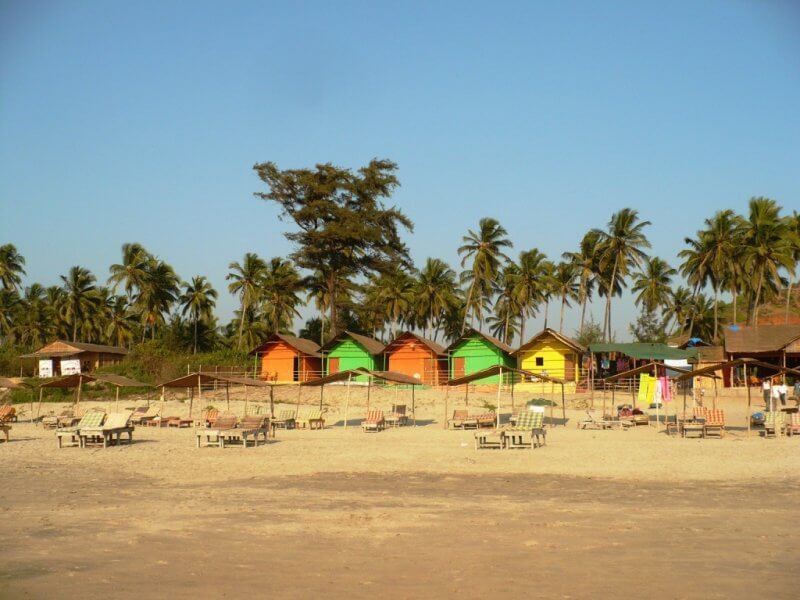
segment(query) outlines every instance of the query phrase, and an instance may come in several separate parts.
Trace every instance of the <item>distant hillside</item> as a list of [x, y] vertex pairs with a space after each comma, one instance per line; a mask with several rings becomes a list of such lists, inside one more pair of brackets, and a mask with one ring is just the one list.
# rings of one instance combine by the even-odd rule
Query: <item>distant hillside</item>
[[[785, 306], [786, 290], [782, 290], [779, 301], [773, 302], [760, 308], [758, 322], [761, 324], [785, 324], [786, 320]], [[796, 324], [800, 324], [800, 288], [793, 287], [790, 305], [788, 323]]]

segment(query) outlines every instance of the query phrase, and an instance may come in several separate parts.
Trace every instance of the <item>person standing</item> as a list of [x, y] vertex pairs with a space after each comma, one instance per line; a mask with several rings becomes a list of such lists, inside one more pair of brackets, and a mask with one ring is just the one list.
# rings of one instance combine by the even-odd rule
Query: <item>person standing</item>
[[762, 393], [764, 402], [767, 410], [769, 410], [770, 406], [771, 392], [771, 380], [768, 378], [764, 378], [762, 382]]
[[769, 406], [769, 410], [777, 409], [778, 404], [780, 401], [780, 383], [772, 382], [771, 388], [772, 388], [771, 396], [772, 400], [772, 404]]
[[779, 397], [781, 406], [786, 406], [787, 395], [788, 389], [784, 378], [781, 383], [778, 387]]

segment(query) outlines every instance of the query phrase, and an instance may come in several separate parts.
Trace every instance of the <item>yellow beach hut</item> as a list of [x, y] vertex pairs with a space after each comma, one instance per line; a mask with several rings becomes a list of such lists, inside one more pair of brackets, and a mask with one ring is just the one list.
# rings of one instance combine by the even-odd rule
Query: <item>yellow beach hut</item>
[[[564, 381], [566, 393], [575, 393], [577, 384], [581, 378], [580, 370], [582, 357], [588, 351], [585, 347], [576, 341], [551, 329], [547, 328], [532, 337], [529, 341], [520, 347], [514, 354], [520, 369], [536, 373], [541, 373]], [[520, 389], [536, 393], [544, 393], [548, 391], [551, 384], [540, 382], [524, 382], [520, 384]]]

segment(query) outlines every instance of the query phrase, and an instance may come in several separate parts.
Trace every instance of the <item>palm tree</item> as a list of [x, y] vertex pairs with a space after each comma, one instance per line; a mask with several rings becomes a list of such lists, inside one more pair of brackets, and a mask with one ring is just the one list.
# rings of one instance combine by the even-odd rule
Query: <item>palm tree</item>
[[397, 325], [409, 317], [413, 317], [413, 308], [415, 285], [414, 279], [404, 271], [399, 269], [392, 273], [379, 275], [371, 279], [365, 294], [371, 306], [381, 308], [375, 312], [388, 321], [390, 328], [390, 336], [393, 340], [397, 332]]
[[[794, 210], [792, 215], [786, 217], [788, 228], [791, 234], [790, 242], [793, 261], [795, 268], [800, 260], [800, 213]], [[795, 277], [791, 276], [787, 288], [785, 311], [785, 322], [788, 324], [792, 289], [794, 278]]]
[[3, 287], [0, 290], [0, 339], [6, 339], [11, 337], [15, 328], [15, 317], [21, 304], [21, 300], [16, 290]]
[[740, 220], [732, 210], [719, 211], [710, 219], [705, 219], [706, 229], [698, 234], [704, 238], [703, 248], [707, 254], [710, 274], [709, 279], [712, 285], [714, 293], [714, 339], [718, 338], [718, 310], [720, 289], [729, 278], [731, 270], [730, 265], [734, 261], [739, 245], [738, 241], [740, 225]]
[[260, 289], [259, 302], [261, 309], [261, 314], [265, 321], [268, 333], [275, 333], [287, 330], [291, 328], [294, 318], [301, 316], [296, 308], [304, 303], [299, 296], [304, 287], [304, 283], [293, 263], [280, 258], [272, 258], [263, 270], [259, 284]]
[[184, 282], [184, 290], [179, 299], [180, 306], [182, 307], [182, 315], [190, 314], [193, 322], [193, 353], [197, 354], [198, 326], [198, 322], [203, 318], [211, 317], [215, 306], [218, 293], [204, 276], [195, 276], [190, 283]]
[[672, 277], [678, 273], [659, 257], [653, 257], [645, 261], [645, 268], [636, 275], [632, 291], [636, 293], [635, 302], [637, 306], [642, 305], [647, 312], [654, 312], [660, 307], [667, 305], [670, 300]]
[[445, 261], [434, 258], [428, 258], [422, 270], [418, 273], [414, 293], [416, 300], [416, 311], [423, 329], [427, 335], [429, 327], [433, 332], [433, 340], [437, 339], [442, 320], [447, 312], [456, 304], [461, 294], [456, 281], [456, 274]]
[[687, 288], [681, 286], [671, 291], [664, 308], [665, 328], [669, 332], [669, 324], [672, 320], [677, 327], [677, 333], [683, 333], [686, 329], [687, 323], [690, 322], [692, 305], [694, 296]]
[[553, 289], [552, 287], [553, 294], [561, 298], [561, 304], [559, 326], [559, 333], [563, 333], [563, 325], [565, 308], [571, 306], [568, 300], [577, 300], [579, 297], [579, 285], [576, 280], [576, 270], [573, 264], [566, 262], [561, 262], [555, 268], [552, 275]]
[[245, 318], [251, 308], [259, 298], [260, 290], [260, 285], [266, 266], [263, 260], [254, 253], [246, 253], [241, 264], [237, 262], [232, 262], [228, 265], [231, 271], [225, 278], [231, 282], [228, 287], [229, 293], [240, 296], [240, 321], [237, 347], [241, 350]]
[[467, 311], [462, 324], [462, 334], [467, 326], [467, 316], [470, 311], [477, 314], [481, 327], [482, 323], [483, 308], [488, 300], [487, 297], [503, 263], [509, 260], [503, 249], [513, 247], [512, 243], [507, 237], [507, 232], [494, 218], [482, 218], [479, 222], [479, 228], [477, 233], [471, 230], [461, 239], [464, 243], [458, 250], [458, 254], [462, 256], [461, 267], [466, 266], [467, 262], [471, 260], [471, 266], [463, 280], [469, 284], [466, 300]]
[[745, 266], [752, 275], [750, 283], [755, 292], [751, 296], [750, 322], [754, 325], [758, 325], [758, 311], [765, 286], [777, 286], [781, 279], [778, 271], [782, 268], [786, 269], [791, 275], [794, 271], [794, 257], [790, 241], [791, 235], [786, 221], [780, 217], [780, 208], [774, 200], [760, 197], [749, 200], [749, 216], [743, 227], [742, 238]]
[[541, 271], [539, 281], [539, 298], [544, 304], [544, 329], [548, 328], [549, 320], [549, 303], [554, 293], [555, 285], [554, 277], [556, 268], [554, 263], [550, 261], [545, 261], [541, 263]]
[[593, 229], [601, 245], [600, 258], [600, 265], [603, 270], [610, 267], [611, 271], [606, 290], [606, 303], [604, 324], [605, 339], [609, 338], [612, 329], [611, 312], [611, 301], [616, 292], [618, 280], [622, 283], [633, 266], [639, 266], [646, 255], [642, 248], [650, 248], [650, 244], [643, 232], [644, 228], [652, 223], [648, 221], [640, 221], [637, 210], [629, 208], [625, 208], [612, 215], [607, 231]]
[[151, 339], [155, 339], [157, 327], [166, 323], [165, 315], [178, 298], [180, 291], [179, 287], [180, 279], [171, 266], [155, 257], [150, 257], [147, 264], [146, 275], [134, 300], [134, 305], [141, 317], [142, 323], [142, 342], [149, 326], [151, 334]]
[[65, 293], [63, 304], [61, 308], [63, 317], [72, 330], [72, 341], [77, 341], [78, 328], [86, 322], [92, 312], [97, 306], [99, 300], [95, 293], [96, 289], [95, 282], [97, 278], [88, 270], [78, 266], [73, 266], [66, 276], [61, 276]]
[[14, 245], [9, 243], [0, 246], [0, 282], [5, 290], [17, 290], [21, 283], [21, 276], [26, 274], [24, 268], [25, 262], [25, 258], [19, 253]]
[[149, 261], [152, 257], [143, 246], [137, 243], [125, 243], [122, 247], [122, 262], [110, 266], [109, 270], [111, 274], [107, 282], [112, 285], [112, 289], [115, 293], [118, 286], [122, 285], [130, 301], [133, 296], [134, 292], [140, 290], [147, 278]]
[[53, 319], [52, 311], [47, 302], [45, 290], [40, 284], [34, 283], [25, 289], [25, 293], [19, 305], [20, 310], [14, 324], [15, 336], [20, 343], [31, 346], [37, 346], [46, 343], [52, 329]]
[[521, 252], [519, 256], [518, 273], [514, 290], [515, 302], [519, 309], [520, 336], [521, 342], [525, 344], [525, 326], [527, 318], [535, 316], [535, 311], [539, 303], [543, 298], [543, 291], [548, 287], [543, 282], [543, 274], [546, 274], [547, 259], [545, 254], [534, 248], [530, 250]]
[[105, 337], [111, 344], [122, 347], [126, 347], [134, 338], [134, 332], [137, 322], [136, 316], [131, 312], [128, 300], [125, 296], [114, 296], [105, 331]]
[[523, 312], [517, 300], [518, 296], [520, 268], [514, 262], [509, 262], [502, 270], [497, 282], [497, 290], [498, 295], [494, 305], [494, 319], [490, 318], [490, 322], [493, 326], [492, 332], [506, 343], [510, 345], [518, 331], [517, 322], [522, 312]]
[[600, 237], [596, 230], [591, 230], [585, 234], [580, 243], [578, 252], [566, 252], [561, 256], [572, 263], [575, 267], [578, 275], [579, 283], [578, 301], [581, 305], [581, 312], [579, 333], [584, 330], [586, 306], [591, 297], [595, 280], [599, 272], [599, 257]]

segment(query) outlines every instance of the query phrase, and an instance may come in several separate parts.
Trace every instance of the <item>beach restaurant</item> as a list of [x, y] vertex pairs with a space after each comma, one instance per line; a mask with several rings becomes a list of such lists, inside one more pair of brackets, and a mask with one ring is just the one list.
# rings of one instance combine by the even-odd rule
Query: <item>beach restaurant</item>
[[42, 378], [57, 377], [91, 372], [101, 367], [117, 364], [121, 362], [127, 354], [127, 350], [121, 347], [78, 342], [69, 342], [57, 340], [32, 353], [20, 356], [23, 359], [38, 359], [35, 369], [35, 374]]

